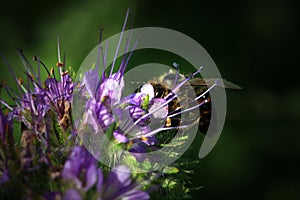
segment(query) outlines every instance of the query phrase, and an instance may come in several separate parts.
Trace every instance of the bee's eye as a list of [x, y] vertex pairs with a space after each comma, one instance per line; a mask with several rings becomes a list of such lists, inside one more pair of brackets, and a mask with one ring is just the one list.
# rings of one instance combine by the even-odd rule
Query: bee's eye
[[156, 97], [158, 98], [162, 98], [164, 96], [164, 92], [161, 90], [157, 90], [155, 94]]

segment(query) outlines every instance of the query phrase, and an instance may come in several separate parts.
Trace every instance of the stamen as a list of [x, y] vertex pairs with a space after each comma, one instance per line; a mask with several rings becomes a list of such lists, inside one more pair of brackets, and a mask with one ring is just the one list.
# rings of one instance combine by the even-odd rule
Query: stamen
[[13, 111], [13, 108], [10, 106], [4, 101], [0, 98], [0, 103], [6, 107], [10, 110]]
[[[31, 111], [33, 111], [32, 115], [33, 114], [35, 114], [37, 117], [38, 113], [37, 110], [36, 110], [32, 96], [30, 89], [28, 92], [27, 91], [29, 97], [29, 101], [31, 105]], [[30, 84], [29, 80], [27, 77], [27, 83], [29, 89], [29, 84]], [[33, 118], [32, 119], [33, 121]]]
[[18, 81], [18, 83], [22, 90], [26, 93], [27, 93], [27, 89], [23, 86], [23, 79], [20, 77]]
[[211, 90], [215, 87], [219, 85], [219, 80], [216, 80], [215, 83], [204, 92], [196, 98], [194, 99], [197, 100], [204, 96], [205, 95]]
[[[18, 96], [15, 90], [8, 86], [5, 86], [5, 89], [7, 93], [12, 100], [16, 101], [15, 103], [18, 105], [19, 105], [18, 102], [16, 100], [20, 101], [21, 100]], [[12, 92], [14, 95], [14, 96], [10, 93]]]
[[129, 55], [123, 68], [122, 73], [123, 75], [128, 64], [129, 60], [131, 57], [133, 53], [141, 39], [141, 35], [136, 41], [132, 49], [131, 50]]
[[101, 50], [102, 50], [101, 45], [100, 45], [102, 41], [102, 37], [104, 29], [103, 27], [100, 27], [99, 31], [100, 30], [99, 38], [98, 49], [97, 61], [96, 68], [98, 74], [99, 65], [100, 65]]
[[57, 62], [56, 65], [58, 67], [64, 67], [65, 66], [64, 63]]
[[51, 74], [53, 74], [55, 86], [56, 91], [58, 95], [59, 97], [60, 95], [60, 93], [58, 85], [58, 80], [57, 82], [56, 77], [54, 72], [54, 68], [51, 68]]
[[22, 85], [23, 83], [23, 79], [20, 77], [18, 81], [19, 85]]
[[61, 58], [60, 43], [59, 36], [57, 33], [57, 45], [58, 59], [58, 63], [57, 61], [56, 66], [60, 67], [59, 68], [60, 80], [63, 84], [64, 83], [63, 76], [61, 75], [64, 71], [65, 69], [66, 57], [64, 52], [64, 56], [63, 61], [62, 63]]
[[64, 72], [60, 75], [62, 76], [66, 76], [68, 74], [68, 70]]
[[36, 58], [33, 58], [33, 60], [37, 59], [38, 63], [38, 74], [37, 79], [40, 86], [41, 84], [41, 80], [40, 67], [40, 62], [38, 57], [36, 56]]
[[172, 91], [176, 85], [178, 80], [179, 70], [179, 63], [178, 65], [175, 61], [173, 64], [173, 65], [176, 69], [176, 73], [174, 82], [172, 87]]
[[[180, 111], [182, 112], [175, 113], [174, 113], [176, 111], [176, 110], [170, 113], [168, 113], [172, 115], [168, 115], [168, 117], [173, 117], [180, 114], [184, 113], [199, 107], [208, 102], [208, 101], [206, 98], [204, 101], [200, 103], [195, 106], [189, 108], [185, 110]], [[215, 87], [217, 87], [219, 83], [218, 79], [217, 81], [216, 79], [215, 83], [204, 92], [194, 99], [194, 101], [196, 101], [201, 98]], [[185, 103], [181, 105], [181, 107], [186, 104], [188, 103], [192, 103], [190, 102], [185, 102]], [[171, 114], [173, 113], [175, 114]]]
[[41, 65], [42, 63], [42, 65], [46, 71], [48, 75], [48, 77], [51, 77], [50, 72], [44, 63], [40, 60], [38, 56], [34, 55], [36, 56], [33, 57], [34, 61], [38, 61]]
[[130, 26], [129, 35], [127, 39], [126, 39], [127, 41], [125, 47], [125, 51], [124, 55], [122, 59], [121, 65], [118, 71], [120, 74], [120, 72], [122, 73], [123, 72], [124, 74], [125, 69], [123, 70], [124, 67], [126, 67], [125, 63], [129, 47], [129, 46], [131, 42], [132, 34], [132, 29], [133, 25], [132, 14], [130, 17]]
[[192, 78], [203, 70], [203, 69], [202, 65], [198, 70], [189, 76], [175, 87], [172, 91], [172, 92], [168, 94], [165, 98], [166, 99], [171, 95], [173, 94], [171, 93], [175, 94], [178, 89]]
[[30, 78], [30, 80], [34, 86], [34, 87], [38, 88], [42, 88], [40, 89], [44, 88], [40, 85], [42, 84], [40, 84], [34, 80], [34, 79], [33, 75], [28, 74], [30, 73], [25, 72], [26, 75], [29, 80]]
[[102, 41], [102, 38], [104, 29], [105, 28], [101, 27], [98, 29], [100, 30], [99, 39], [99, 45]]
[[[65, 72], [65, 68], [66, 58], [66, 54], [64, 51], [63, 64], [64, 64], [63, 68], [62, 72], [63, 70], [63, 74]], [[64, 77], [61, 73], [60, 79], [62, 84], [62, 88], [65, 88], [65, 84]]]
[[108, 49], [108, 41], [106, 44], [105, 50], [104, 54], [102, 50], [102, 54], [103, 66], [102, 75], [102, 81], [106, 78], [105, 74], [106, 68], [106, 57]]
[[60, 45], [59, 36], [57, 33], [57, 45], [58, 59], [58, 63], [61, 63], [61, 58], [60, 53], [61, 55], [60, 50]]
[[125, 29], [129, 13], [129, 10], [131, 9], [128, 8], [124, 22], [122, 29], [122, 31], [120, 35], [120, 36], [116, 50], [113, 62], [110, 73], [110, 77], [111, 76], [113, 71], [116, 60], [120, 46], [122, 39]]
[[208, 102], [207, 100], [204, 101], [196, 105], [185, 110], [181, 110], [181, 112], [178, 112], [171, 115], [168, 115], [169, 118], [170, 116], [170, 118], [181, 114], [189, 111], [199, 107]]
[[181, 129], [187, 128], [191, 126], [193, 124], [187, 124], [189, 125], [185, 125], [173, 127], [163, 127], [156, 129], [151, 132], [145, 134], [141, 133], [142, 134], [138, 134], [134, 135], [137, 137], [135, 138], [145, 137], [149, 137], [159, 132], [168, 130]]
[[33, 68], [25, 56], [24, 57], [23, 50], [21, 49], [17, 49], [17, 52], [27, 72], [31, 75], [32, 72], [35, 76], [37, 76], [34, 69]]
[[[169, 113], [171, 114], [173, 115], [168, 115], [168, 117], [173, 117], [177, 115], [181, 114], [185, 112], [187, 112], [194, 109], [199, 107], [208, 102], [208, 101], [206, 98], [204, 101], [199, 104], [198, 104], [195, 106], [189, 108], [185, 110], [180, 111], [182, 112], [174, 113], [175, 114]], [[204, 92], [196, 98], [194, 100], [196, 101], [202, 97], [210, 91], [215, 87], [218, 86], [219, 82], [217, 79], [215, 82], [215, 84], [214, 84]], [[187, 102], [184, 104], [188, 103], [190, 102]], [[182, 104], [181, 108], [183, 106]]]

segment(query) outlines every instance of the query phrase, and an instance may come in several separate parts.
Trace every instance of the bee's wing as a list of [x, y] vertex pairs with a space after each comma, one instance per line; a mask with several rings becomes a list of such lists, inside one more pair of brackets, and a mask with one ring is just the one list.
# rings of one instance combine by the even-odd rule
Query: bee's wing
[[[207, 79], [199, 78], [194, 78], [189, 81], [189, 83], [193, 86], [207, 86], [209, 87], [213, 85], [216, 81], [221, 80], [221, 79], [211, 78]], [[241, 87], [235, 84], [224, 79], [222, 79], [222, 80], [224, 84], [224, 87], [227, 89], [242, 89]]]

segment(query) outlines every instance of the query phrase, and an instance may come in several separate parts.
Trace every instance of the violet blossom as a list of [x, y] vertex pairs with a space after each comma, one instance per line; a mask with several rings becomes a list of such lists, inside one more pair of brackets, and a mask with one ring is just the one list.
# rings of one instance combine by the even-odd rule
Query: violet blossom
[[76, 197], [76, 199], [81, 199], [80, 192], [78, 191], [82, 191], [86, 192], [95, 186], [98, 195], [98, 199], [104, 200], [121, 199], [136, 200], [141, 199], [149, 199], [149, 196], [147, 192], [141, 191], [141, 185], [131, 179], [131, 175], [130, 171], [127, 167], [123, 166], [119, 166], [111, 170], [106, 179], [104, 176], [101, 169], [97, 168], [97, 160], [82, 146], [75, 146], [68, 159], [65, 163], [63, 168], [62, 175], [63, 179], [74, 184], [75, 188], [68, 189], [64, 195], [64, 199], [72, 199]]

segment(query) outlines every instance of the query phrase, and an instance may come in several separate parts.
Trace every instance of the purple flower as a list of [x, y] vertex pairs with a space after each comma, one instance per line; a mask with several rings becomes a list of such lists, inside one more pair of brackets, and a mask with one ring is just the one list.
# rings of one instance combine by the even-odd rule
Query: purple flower
[[59, 192], [52, 192], [48, 191], [50, 192], [46, 192], [43, 194], [43, 198], [46, 200], [54, 200], [61, 199], [62, 198], [62, 194]]
[[[1, 140], [0, 142], [4, 144], [9, 144], [7, 143], [13, 144], [14, 141], [13, 140], [12, 132], [13, 126], [12, 113], [4, 114], [2, 108], [1, 103], [0, 105], [0, 139]], [[0, 104], [2, 100], [0, 98]]]
[[89, 190], [96, 182], [97, 180], [97, 160], [82, 146], [75, 146], [68, 159], [64, 165], [62, 173], [62, 177], [67, 180], [71, 180], [76, 186], [76, 188], [81, 189], [85, 191]]
[[106, 179], [105, 179], [101, 170], [97, 166], [97, 160], [82, 146], [75, 146], [73, 150], [68, 159], [64, 165], [62, 173], [62, 178], [75, 184], [76, 189], [69, 189], [64, 195], [64, 199], [81, 199], [79, 192], [77, 192], [81, 190], [85, 192], [95, 186], [97, 191], [98, 191], [99, 197], [98, 199], [106, 200], [117, 199], [149, 199], [149, 194], [141, 190], [141, 184], [134, 182], [131, 178], [130, 170], [124, 166], [120, 166], [115, 168], [111, 171]]
[[147, 114], [147, 111], [146, 111], [140, 107], [136, 106], [129, 106], [129, 111], [131, 119], [135, 122], [140, 119], [142, 119], [136, 124], [140, 126], [144, 126], [148, 124], [149, 124], [150, 120], [150, 117], [141, 118]]
[[105, 104], [101, 102], [97, 102], [95, 98], [88, 100], [87, 104], [86, 105], [86, 116], [84, 122], [84, 124], [88, 124], [92, 126], [97, 134], [98, 131], [100, 127], [105, 133], [105, 131], [114, 121], [115, 120], [113, 115], [109, 109]]
[[120, 199], [137, 200], [144, 200], [149, 199], [149, 197], [148, 193], [140, 190], [141, 186], [141, 185], [132, 181], [130, 171], [127, 167], [123, 166], [118, 166], [112, 170], [106, 179], [102, 183], [97, 185], [97, 189], [100, 193], [100, 199], [105, 200], [116, 200]]
[[100, 99], [107, 98], [111, 99], [112, 102], [111, 103], [119, 102], [121, 98], [123, 87], [124, 89], [124, 81], [122, 76], [118, 74], [112, 74], [112, 76], [104, 80], [100, 87], [99, 94], [100, 92]]
[[129, 139], [123, 134], [121, 130], [118, 129], [114, 131], [113, 134], [114, 138], [118, 141], [122, 143], [126, 143], [129, 142]]
[[79, 191], [73, 188], [69, 189], [63, 194], [59, 192], [48, 192], [44, 193], [43, 198], [46, 200], [55, 200], [59, 199], [66, 200], [81, 200], [83, 199], [80, 194]]
[[[34, 60], [38, 62], [38, 68], [37, 73], [26, 58], [21, 50], [17, 52], [24, 64], [27, 80], [25, 83], [22, 78], [18, 79], [3, 55], [3, 57], [10, 71], [18, 86], [18, 92], [7, 86], [5, 86], [8, 95], [16, 102], [16, 106], [14, 108], [8, 107], [13, 113], [15, 118], [24, 123], [28, 129], [33, 129], [36, 134], [44, 133], [46, 129], [44, 118], [48, 111], [52, 109], [56, 112], [57, 120], [65, 131], [70, 125], [71, 120], [67, 119], [69, 114], [71, 100], [72, 100], [74, 84], [67, 71], [64, 70], [64, 64], [59, 61], [57, 65], [60, 76], [59, 80], [55, 77], [54, 67], [49, 71], [43, 62], [35, 55]], [[45, 69], [48, 74], [48, 77], [43, 83], [40, 75], [41, 66]]]
[[64, 195], [63, 200], [81, 200], [82, 198], [79, 192], [75, 189], [69, 189], [69, 191], [68, 189]]
[[0, 180], [0, 186], [5, 183], [9, 181], [10, 180], [9, 173], [8, 169], [6, 168], [1, 172], [0, 173], [1, 173]]

